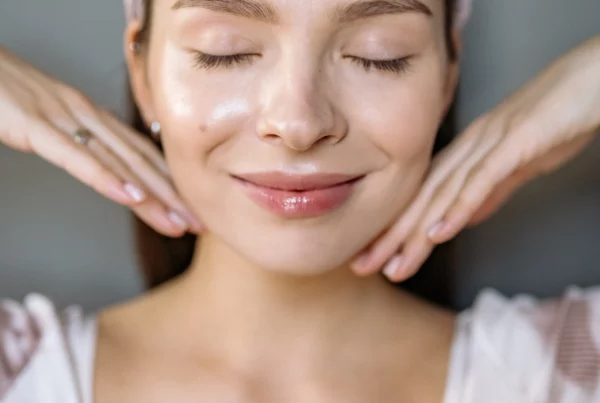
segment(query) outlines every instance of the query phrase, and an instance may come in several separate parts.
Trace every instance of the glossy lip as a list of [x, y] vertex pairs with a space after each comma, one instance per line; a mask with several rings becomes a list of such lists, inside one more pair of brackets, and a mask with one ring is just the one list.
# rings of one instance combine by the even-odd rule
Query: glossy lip
[[364, 175], [354, 175], [334, 173], [324, 173], [305, 175], [290, 174], [282, 172], [263, 172], [261, 173], [251, 173], [247, 174], [233, 175], [234, 177], [261, 187], [279, 190], [296, 191], [303, 191], [323, 189], [340, 185], [358, 179]]
[[346, 202], [352, 194], [354, 187], [365, 175], [355, 175], [332, 173], [325, 173], [306, 175], [298, 175], [279, 172], [258, 173], [231, 175], [242, 187], [249, 198], [262, 207], [279, 216], [287, 218], [305, 218], [322, 216], [338, 208]]

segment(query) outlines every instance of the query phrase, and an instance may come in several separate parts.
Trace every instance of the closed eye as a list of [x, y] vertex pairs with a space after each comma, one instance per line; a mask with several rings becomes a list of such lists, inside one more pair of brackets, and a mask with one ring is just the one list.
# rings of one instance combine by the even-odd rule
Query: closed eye
[[[260, 54], [252, 54], [216, 55], [212, 55], [195, 51], [195, 67], [205, 69], [228, 68], [238, 65], [249, 64], [256, 57], [260, 57]], [[387, 60], [375, 60], [362, 58], [354, 56], [344, 56], [348, 59], [364, 68], [368, 72], [373, 68], [380, 71], [398, 74], [403, 73], [407, 70], [410, 64], [410, 57], [406, 57]]]
[[231, 67], [235, 65], [239, 65], [243, 64], [250, 63], [254, 57], [261, 56], [257, 54], [239, 54], [219, 56], [215, 55], [211, 55], [200, 52], [195, 52], [195, 66], [199, 68], [208, 69], [221, 68], [219, 67], [227, 68]]
[[403, 73], [407, 70], [410, 65], [410, 61], [411, 57], [406, 57], [388, 60], [374, 60], [368, 59], [352, 56], [344, 56], [347, 58], [363, 67], [367, 72], [374, 68], [380, 71], [389, 72], [398, 74]]

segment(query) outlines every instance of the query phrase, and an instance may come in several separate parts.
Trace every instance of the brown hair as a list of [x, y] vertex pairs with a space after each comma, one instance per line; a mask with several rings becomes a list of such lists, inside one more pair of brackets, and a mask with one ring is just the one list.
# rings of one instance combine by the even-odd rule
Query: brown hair
[[[133, 214], [137, 253], [146, 287], [152, 288], [162, 284], [176, 277], [184, 272], [190, 264], [193, 256], [197, 237], [191, 234], [187, 234], [180, 238], [171, 238], [158, 233]], [[452, 304], [454, 287], [452, 242], [437, 247], [417, 275], [399, 286], [423, 297], [430, 301], [447, 307]], [[454, 105], [444, 121], [436, 138], [434, 149], [434, 155], [450, 143], [455, 134]], [[457, 57], [451, 36], [452, 28], [455, 11], [455, 0], [445, 0], [446, 5], [445, 20], [446, 39], [449, 58], [453, 60]], [[141, 30], [138, 35], [137, 40], [142, 47], [150, 41], [152, 14], [152, 0], [144, 0], [147, 12]], [[138, 131], [152, 139], [148, 128], [142, 118], [140, 112], [135, 103], [131, 101], [132, 111], [132, 124]], [[158, 147], [162, 150], [161, 144], [157, 143]]]

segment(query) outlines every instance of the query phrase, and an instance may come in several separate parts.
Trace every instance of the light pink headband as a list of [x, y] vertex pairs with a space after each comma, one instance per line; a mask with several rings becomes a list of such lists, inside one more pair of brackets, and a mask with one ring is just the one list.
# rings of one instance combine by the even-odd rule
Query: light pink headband
[[[466, 25], [471, 13], [473, 0], [458, 0], [457, 7], [457, 13], [455, 23], [456, 28], [461, 29]], [[145, 13], [143, 0], [124, 0], [125, 11], [127, 19], [130, 20], [142, 19]]]

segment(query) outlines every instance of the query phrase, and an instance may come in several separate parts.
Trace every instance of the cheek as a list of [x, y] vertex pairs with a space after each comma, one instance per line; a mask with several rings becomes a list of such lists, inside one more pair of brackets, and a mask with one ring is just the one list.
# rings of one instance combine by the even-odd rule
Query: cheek
[[235, 138], [236, 134], [241, 132], [252, 114], [250, 98], [246, 96], [250, 91], [240, 90], [240, 83], [222, 79], [207, 77], [190, 68], [177, 67], [190, 60], [178, 60], [174, 58], [162, 57], [166, 62], [152, 73], [154, 105], [157, 117], [162, 127], [162, 139], [165, 156], [173, 178], [183, 197], [197, 197], [193, 194], [198, 188], [198, 180], [207, 179], [207, 174], [222, 165], [218, 157], [226, 152], [228, 142]]
[[380, 115], [373, 128], [372, 141], [385, 151], [394, 162], [404, 165], [412, 163], [414, 159], [429, 156], [434, 142], [438, 126], [438, 115], [437, 111], [438, 103], [431, 100], [408, 95], [406, 97], [396, 98], [393, 108], [388, 106], [388, 110], [383, 109], [379, 111]]
[[[372, 187], [365, 205], [378, 206], [377, 210], [371, 220], [385, 225], [398, 216], [418, 191], [431, 162], [432, 151], [444, 107], [444, 82], [442, 70], [443, 64], [438, 62], [413, 67], [404, 77], [396, 79], [387, 86], [364, 88], [360, 93], [362, 97], [353, 99], [355, 123], [366, 136], [368, 146], [376, 148], [380, 154], [385, 156], [386, 162], [383, 169], [372, 177]], [[381, 202], [394, 199], [395, 203]]]
[[438, 69], [432, 67], [423, 71], [407, 71], [407, 76], [400, 79], [384, 89], [378, 88], [374, 91], [367, 89], [361, 92], [361, 98], [355, 100], [357, 122], [363, 128], [365, 133], [369, 133], [369, 141], [386, 154], [392, 164], [406, 167], [411, 166], [419, 160], [429, 159], [439, 126], [444, 104], [443, 81]]
[[244, 96], [245, 92], [239, 86], [223, 80], [212, 80], [191, 69], [179, 72], [174, 69], [164, 68], [154, 81], [157, 85], [154, 91], [156, 109], [167, 136], [165, 140], [174, 147], [178, 145], [182, 151], [193, 152], [197, 157], [199, 150], [203, 155], [205, 150], [210, 150], [224, 142], [244, 124], [250, 114], [250, 100]]

